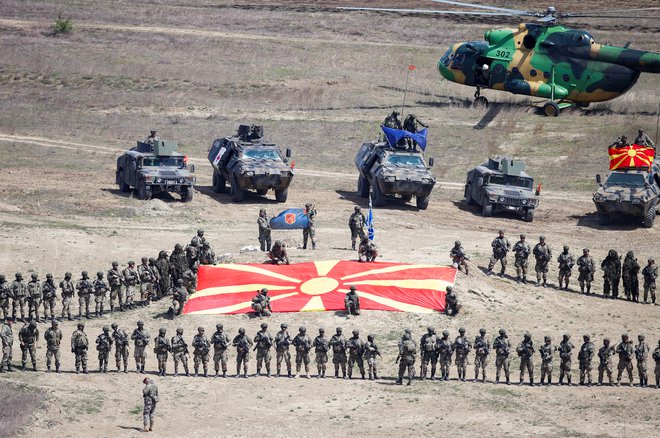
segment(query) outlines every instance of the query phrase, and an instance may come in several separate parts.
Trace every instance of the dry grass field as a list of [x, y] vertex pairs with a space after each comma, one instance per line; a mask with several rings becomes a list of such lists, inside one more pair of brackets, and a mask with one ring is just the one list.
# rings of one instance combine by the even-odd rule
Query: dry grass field
[[[497, 228], [504, 228], [512, 240], [523, 231], [534, 241], [542, 233], [556, 252], [566, 243], [576, 255], [587, 245], [599, 263], [612, 246], [622, 252], [634, 249], [640, 261], [659, 256], [660, 230], [620, 224], [604, 229], [598, 225], [591, 197], [597, 173], [607, 172], [606, 146], [622, 133], [632, 136], [639, 127], [655, 136], [660, 86], [657, 76], [643, 74], [632, 91], [615, 100], [548, 119], [535, 112], [532, 99], [485, 90], [491, 109], [471, 109], [472, 89], [441, 80], [434, 64], [453, 42], [480, 39], [487, 29], [517, 25], [516, 20], [451, 18], [338, 11], [333, 6], [352, 4], [402, 6], [396, 1], [179, 1], [5, 0], [0, 7], [0, 274], [53, 272], [58, 283], [65, 272], [108, 270], [113, 259], [122, 263], [187, 242], [202, 226], [218, 254], [231, 253], [238, 262], [262, 262], [262, 254], [239, 252], [242, 247], [257, 244], [256, 216], [262, 206], [272, 215], [284, 208], [269, 197], [252, 196], [238, 205], [211, 190], [212, 171], [205, 157], [213, 139], [233, 133], [240, 122], [264, 124], [267, 138], [293, 150], [297, 171], [286, 207], [317, 203], [319, 248], [315, 253], [295, 248], [303, 238], [298, 231], [274, 235], [292, 243], [291, 261], [353, 259], [346, 221], [355, 204], [366, 205], [355, 193], [357, 174], [353, 161], [359, 143], [377, 137], [379, 121], [402, 102], [407, 66], [414, 63], [405, 107], [431, 126], [427, 155], [435, 157], [438, 183], [426, 212], [397, 202], [376, 211], [377, 241], [384, 261], [448, 263], [447, 253], [453, 241], [459, 238], [472, 258], [472, 274], [456, 278], [464, 312], [457, 317], [367, 311], [355, 320], [333, 313], [278, 314], [270, 318], [271, 331], [286, 321], [292, 329], [304, 324], [312, 335], [321, 326], [375, 334], [383, 352], [380, 382], [331, 380], [155, 378], [162, 394], [155, 428], [161, 436], [411, 436], [655, 436], [660, 426], [658, 391], [636, 387], [525, 387], [452, 382], [414, 382], [412, 387], [394, 386], [396, 343], [407, 326], [418, 340], [428, 325], [455, 333], [463, 325], [472, 339], [483, 326], [491, 338], [504, 326], [515, 344], [528, 329], [538, 345], [547, 333], [558, 344], [564, 332], [572, 333], [576, 346], [587, 332], [599, 347], [605, 335], [617, 340], [622, 332], [645, 333], [651, 346], [657, 344], [659, 307], [588, 297], [572, 292], [518, 285], [509, 278], [486, 277], [483, 272]], [[141, 376], [135, 374], [73, 375], [73, 356], [64, 349], [64, 375], [45, 374], [45, 344], [38, 347], [40, 373], [5, 373], [0, 379], [0, 398], [13, 409], [0, 408], [0, 436], [136, 436], [141, 425]], [[115, 158], [151, 129], [158, 129], [161, 138], [178, 140], [197, 168], [198, 187], [192, 204], [182, 204], [172, 196], [145, 202], [119, 192], [114, 182]], [[466, 170], [492, 154], [511, 154], [526, 160], [529, 172], [545, 187], [537, 217], [532, 225], [511, 217], [483, 218], [460, 200]], [[261, 321], [245, 316], [164, 318], [168, 304], [162, 301], [151, 307], [87, 322], [86, 330], [91, 341], [114, 320], [129, 331], [141, 317], [153, 337], [164, 326], [171, 336], [180, 325], [190, 340], [200, 324], [210, 330], [220, 320], [232, 335], [242, 325], [253, 335]], [[576, 20], [566, 24], [589, 28], [597, 40], [660, 52], [657, 20]], [[555, 5], [570, 12], [604, 8], [600, 1], [567, 2]], [[71, 35], [52, 36], [52, 25], [60, 13], [74, 23]], [[544, 10], [545, 2], [491, 1], [493, 5]], [[655, 6], [655, 1], [616, 2], [608, 4], [614, 9]], [[66, 343], [76, 325], [67, 321], [62, 324]], [[151, 353], [146, 370], [155, 371], [157, 362]], [[517, 357], [512, 362], [513, 382], [518, 382]], [[20, 363], [20, 351], [15, 341], [13, 362]], [[90, 350], [90, 369], [96, 369], [95, 351]], [[429, 7], [429, 3], [416, 0], [405, 5]], [[489, 365], [489, 381], [494, 378], [494, 357]], [[554, 264], [550, 283], [557, 284]], [[603, 289], [599, 275], [594, 290]]]

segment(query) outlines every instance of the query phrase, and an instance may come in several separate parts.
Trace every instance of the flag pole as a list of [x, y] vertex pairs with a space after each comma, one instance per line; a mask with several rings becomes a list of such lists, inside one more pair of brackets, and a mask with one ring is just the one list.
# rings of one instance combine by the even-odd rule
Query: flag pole
[[406, 104], [406, 99], [407, 89], [409, 81], [410, 69], [410, 65], [407, 70], [406, 81], [404, 89], [403, 101], [402, 106], [401, 113], [401, 117], [403, 117], [404, 111]]

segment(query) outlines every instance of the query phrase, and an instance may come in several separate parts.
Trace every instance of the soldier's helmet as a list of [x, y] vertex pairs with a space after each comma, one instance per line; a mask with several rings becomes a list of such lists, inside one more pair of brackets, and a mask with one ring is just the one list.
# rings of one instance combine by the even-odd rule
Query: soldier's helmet
[[639, 335], [638, 336], [638, 340], [641, 341], [645, 340], [645, 335], [641, 334]]
[[242, 335], [245, 334], [245, 329], [242, 327], [238, 329], [238, 333]]
[[342, 327], [337, 327], [336, 329], [336, 333], [338, 334], [342, 333], [343, 330]]
[[352, 285], [349, 289], [351, 290], [349, 291], [356, 291], [356, 287]]
[[85, 324], [83, 322], [79, 322], [77, 325], [77, 328], [81, 329], [85, 327]]
[[528, 340], [531, 339], [531, 334], [528, 332], [527, 331], [524, 335], [524, 339]]
[[267, 328], [268, 326], [268, 324], [264, 322], [265, 323], [261, 323], [260, 327], [263, 329]]
[[118, 328], [118, 324], [114, 322], [111, 325], [112, 329], [116, 329]]
[[66, 272], [65, 275], [65, 279], [67, 279], [67, 280], [71, 278], [72, 277], [72, 273], [70, 272]]
[[610, 257], [614, 257], [615, 253], [616, 252], [612, 249], [611, 248], [608, 252], [608, 256]]
[[625, 333], [621, 335], [622, 340], [627, 340], [629, 336], [627, 335], [629, 334], [625, 334]]
[[545, 337], [544, 335], [544, 341], [547, 342], [551, 341], [551, 337], [546, 335]]
[[34, 329], [35, 328], [37, 328], [37, 322], [35, 321], [31, 321], [29, 324], [30, 327]]
[[567, 340], [570, 339], [571, 335], [566, 333], [564, 334], [563, 335], [563, 339]]
[[504, 230], [503, 229], [499, 229], [498, 232], [498, 234], [502, 235], [504, 234]]
[[167, 257], [167, 251], [163, 250], [162, 249], [159, 253], [159, 258]]
[[481, 335], [482, 333], [482, 335], [486, 334], [486, 330], [485, 328], [481, 328], [479, 331]]
[[157, 133], [157, 130], [150, 130], [150, 133], [153, 135]]
[[217, 330], [221, 330], [223, 329], [223, 325], [222, 323], [218, 323], [217, 325], [216, 323], [216, 328]]
[[14, 320], [15, 319], [11, 316], [7, 316], [5, 319], [6, 324], [8, 322], [13, 322]]
[[136, 263], [132, 260], [129, 260], [128, 265], [130, 266], [134, 266], [135, 264]]
[[16, 279], [18, 280], [22, 279], [22, 274], [20, 273], [16, 273], [15, 276]]
[[506, 330], [502, 328], [500, 330], [499, 328], [499, 333], [500, 335], [504, 335], [506, 334]]
[[282, 245], [282, 241], [280, 240], [275, 240], [274, 245], [275, 246], [280, 246]]
[[402, 336], [403, 340], [410, 340], [412, 337], [410, 333], [404, 333], [403, 338]]
[[268, 293], [268, 289], [266, 288], [262, 288], [260, 292], [263, 294], [267, 294]]
[[357, 330], [353, 330], [352, 333], [354, 336], [357, 335], [359, 335], [359, 330], [355, 329]]
[[653, 257], [649, 257], [648, 262], [650, 264], [654, 263], [654, 259]]
[[166, 329], [164, 328], [160, 328], [159, 330], [159, 334], [163, 335], [166, 334]]
[[405, 328], [404, 331], [406, 333], [410, 333], [411, 335], [412, 331], [410, 328]]
[[371, 335], [371, 334], [367, 336], [367, 338], [369, 341], [373, 341], [374, 339], [374, 335]]
[[319, 333], [321, 334], [325, 333], [325, 329], [322, 327], [320, 328], [319, 329]]
[[52, 279], [53, 277], [51, 273], [47, 273], [46, 278], [48, 279]]
[[286, 323], [282, 323], [280, 326], [281, 329], [284, 330], [288, 328], [288, 325]]
[[177, 283], [178, 285], [182, 285], [184, 284], [184, 280], [182, 279], [177, 279]]
[[204, 327], [199, 326], [198, 328], [198, 332], [203, 332], [205, 331]]
[[34, 280], [38, 279], [38, 274], [36, 273], [32, 273], [31, 276], [32, 279]]
[[88, 278], [88, 272], [86, 271], [82, 271], [81, 275], [84, 279]]
[[589, 253], [589, 249], [587, 248], [583, 248], [583, 252], [584, 254], [588, 254]]
[[147, 263], [148, 261], [148, 257], [142, 257], [141, 260], [142, 263]]
[[355, 206], [354, 209], [355, 212], [360, 212], [361, 210], [362, 209], [358, 206]]
[[0, 274], [0, 282], [5, 282], [6, 280], [5, 276], [4, 274]]
[[398, 111], [394, 110], [393, 112], [392, 110], [392, 115], [399, 115], [400, 113]]
[[545, 241], [545, 237], [544, 235], [540, 235], [539, 238], [540, 241]]
[[453, 288], [453, 287], [448, 285], [446, 288], [446, 292], [452, 292]]
[[156, 258], [152, 257], [149, 258], [149, 263], [153, 264], [154, 263], [156, 262]]
[[204, 235], [204, 230], [202, 229], [198, 229], [197, 231], [197, 235], [201, 237], [202, 236]]
[[181, 251], [183, 249], [181, 244], [177, 243], [176, 245], [175, 243], [175, 247], [174, 250], [177, 251]]
[[306, 328], [304, 326], [300, 326], [299, 328], [299, 332], [303, 333], [306, 332]]
[[443, 337], [445, 337], [445, 338], [449, 336], [449, 331], [447, 330], [443, 330], [442, 335], [443, 333]]
[[603, 341], [604, 344], [606, 345], [610, 343], [610, 339], [608, 338], [604, 338]]
[[462, 327], [460, 329], [459, 327], [459, 332], [460, 334], [464, 334], [466, 331], [466, 329]]
[[109, 332], [110, 328], [107, 326], [103, 326], [102, 330], [104, 331], [102, 332]]
[[521, 240], [525, 240], [526, 236], [525, 234], [520, 234], [520, 236], [519, 236]]
[[460, 240], [456, 240], [454, 243], [456, 247], [460, 247], [462, 243], [461, 242]]
[[119, 265], [117, 261], [113, 261], [112, 264], [113, 268], [119, 267], [117, 266]]
[[427, 329], [428, 333], [431, 334], [435, 333], [435, 328], [431, 326], [428, 326]]
[[181, 328], [177, 328], [176, 331], [176, 333], [180, 335], [181, 334], [183, 334], [184, 330]]
[[204, 247], [202, 248], [210, 248], [210, 243], [205, 241], [202, 246]]
[[53, 319], [52, 322], [52, 327], [57, 327], [59, 324], [60, 323], [56, 320], [58, 319]]
[[264, 213], [265, 215], [266, 211], [264, 208], [260, 208], [259, 213], [261, 213], [259, 214]]
[[564, 245], [563, 247], [564, 251], [568, 251], [569, 250], [569, 246], [568, 245]]
[[626, 135], [622, 135], [621, 138], [623, 141], [627, 141], [627, 137]]
[[97, 273], [97, 277], [99, 278], [103, 278], [104, 274], [103, 272], [99, 271]]
[[145, 323], [141, 320], [138, 320], [137, 322], [137, 326], [143, 326], [144, 324]]
[[586, 334], [582, 336], [584, 337], [583, 338], [585, 342], [590, 340], [590, 335]]
[[638, 134], [642, 134], [643, 133], [643, 129], [638, 129]]

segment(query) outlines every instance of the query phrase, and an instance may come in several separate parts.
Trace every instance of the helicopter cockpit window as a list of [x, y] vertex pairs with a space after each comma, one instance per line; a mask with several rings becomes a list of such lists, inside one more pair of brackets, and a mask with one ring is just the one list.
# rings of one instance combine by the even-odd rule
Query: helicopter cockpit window
[[452, 60], [450, 68], [453, 69], [457, 70], [461, 70], [466, 56], [464, 53], [455, 53], [455, 54]]
[[576, 32], [573, 36], [573, 42], [572, 40], [573, 45], [577, 47], [582, 46], [587, 46], [592, 44], [593, 40], [593, 38], [586, 32]]

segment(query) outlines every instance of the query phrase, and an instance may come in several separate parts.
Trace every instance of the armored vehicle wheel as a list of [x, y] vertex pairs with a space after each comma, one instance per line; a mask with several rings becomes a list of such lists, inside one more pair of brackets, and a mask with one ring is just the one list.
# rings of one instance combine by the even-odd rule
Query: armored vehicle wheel
[[654, 224], [656, 213], [656, 201], [652, 202], [647, 211], [643, 219], [643, 226], [646, 228], [652, 228]]
[[258, 193], [256, 194], [263, 196], [267, 194], [268, 193], [268, 189], [259, 189], [255, 191]]
[[598, 216], [598, 221], [600, 225], [608, 225], [610, 222], [610, 215], [605, 213], [600, 213], [599, 211]]
[[560, 110], [559, 106], [554, 102], [547, 102], [543, 107], [543, 111], [546, 117], [555, 117], [559, 116]]
[[125, 171], [121, 170], [118, 176], [119, 182], [118, 184], [120, 192], [124, 192], [125, 193], [130, 191], [130, 185], [126, 184], [125, 181], [125, 177], [124, 172]]
[[372, 191], [373, 199], [372, 197], [373, 205], [373, 206], [377, 207], [381, 207], [385, 205], [385, 196], [382, 192], [377, 183], [372, 186]]
[[466, 201], [467, 205], [474, 205], [475, 203], [474, 199], [472, 198], [471, 191], [471, 185], [468, 184], [465, 190], [465, 194], [464, 194]]
[[488, 107], [489, 102], [488, 101], [484, 96], [478, 96], [480, 97], [476, 97], [473, 103], [473, 106], [477, 108]]
[[421, 210], [426, 210], [429, 204], [430, 198], [429, 196], [425, 196], [423, 197], [417, 196], [416, 199], [416, 203], [417, 207]]
[[182, 202], [186, 203], [192, 201], [193, 198], [194, 190], [192, 186], [188, 187], [182, 188], [181, 197]]
[[244, 192], [239, 185], [236, 177], [234, 177], [231, 184], [231, 191], [232, 201], [235, 202], [243, 202], [245, 193]]
[[137, 193], [138, 199], [143, 200], [149, 200], [152, 196], [152, 189], [146, 185], [146, 181], [143, 179], [138, 182]]
[[224, 193], [226, 190], [226, 181], [224, 177], [220, 174], [216, 172], [214, 172], [213, 179], [213, 188], [216, 193]]
[[405, 200], [403, 201], [408, 202], [412, 200], [412, 195], [401, 195], [402, 200]]
[[282, 202], [280, 203], [286, 202], [288, 195], [288, 189], [283, 189], [285, 190], [276, 190], [275, 193], [275, 197], [277, 202]]
[[482, 216], [487, 217], [488, 217], [492, 216], [493, 212], [493, 205], [489, 203], [486, 203], [482, 208]]
[[367, 180], [362, 176], [360, 175], [358, 178], [358, 195], [362, 198], [368, 198], [369, 194], [369, 184]]
[[534, 218], [535, 209], [533, 208], [528, 208], [525, 213], [524, 220], [527, 222], [533, 222]]

